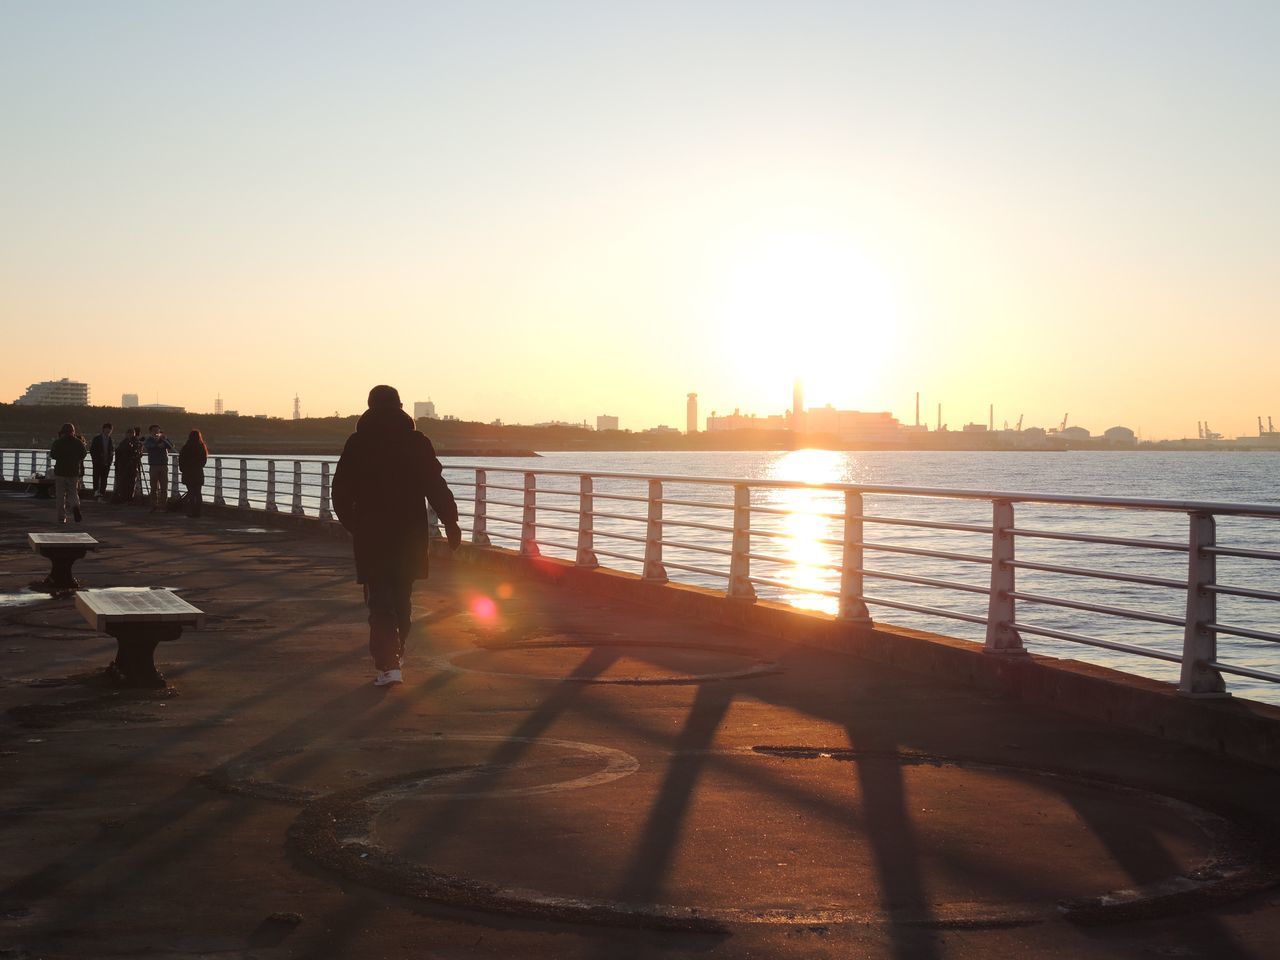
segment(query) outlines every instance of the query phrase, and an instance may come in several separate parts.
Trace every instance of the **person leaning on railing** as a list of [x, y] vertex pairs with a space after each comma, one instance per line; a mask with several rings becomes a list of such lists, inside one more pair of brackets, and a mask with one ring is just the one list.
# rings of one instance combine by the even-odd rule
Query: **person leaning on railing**
[[462, 540], [457, 508], [430, 440], [415, 428], [414, 421], [403, 410], [398, 392], [392, 386], [377, 385], [368, 393], [369, 409], [360, 417], [355, 433], [348, 438], [335, 470], [331, 488], [333, 506], [340, 522], [352, 535], [357, 582], [363, 584], [370, 624], [369, 647], [377, 671], [376, 686], [401, 683], [405, 641], [411, 626], [411, 593], [414, 580], [427, 577], [430, 527], [427, 502], [444, 525], [450, 547], [456, 549]]

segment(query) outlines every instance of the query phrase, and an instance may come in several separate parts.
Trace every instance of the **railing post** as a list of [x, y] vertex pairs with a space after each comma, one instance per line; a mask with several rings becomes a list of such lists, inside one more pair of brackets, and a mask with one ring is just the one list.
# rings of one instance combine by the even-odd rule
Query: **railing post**
[[733, 528], [729, 580], [727, 597], [754, 601], [757, 597], [754, 587], [750, 580], [750, 487], [744, 484], [737, 484], [734, 488], [734, 497]]
[[648, 494], [646, 536], [642, 579], [649, 582], [666, 583], [668, 578], [663, 561], [663, 522], [662, 485], [661, 481], [650, 479], [648, 483]]
[[223, 487], [223, 467], [222, 458], [216, 457], [214, 460], [214, 493], [213, 502], [215, 506], [225, 506], [225, 501]]
[[595, 568], [600, 565], [594, 551], [593, 479], [585, 475], [580, 477], [579, 519], [576, 558], [576, 565], [580, 567]]
[[12, 478], [15, 483], [20, 482], [20, 463], [19, 465], [20, 454], [15, 450], [14, 455], [13, 476]]
[[491, 546], [491, 541], [487, 533], [487, 475], [485, 469], [475, 469], [475, 482], [474, 509], [471, 542], [478, 546]]
[[36, 451], [32, 451], [30, 455], [30, 467], [31, 475], [35, 475], [37, 471], [37, 456]]
[[334, 519], [331, 509], [330, 492], [330, 465], [328, 461], [323, 461], [321, 465], [319, 507], [318, 514], [320, 521], [330, 521]]
[[302, 462], [294, 460], [293, 465], [293, 488], [291, 510], [291, 515], [296, 516], [304, 516], [302, 497]]
[[521, 532], [520, 554], [526, 556], [539, 556], [540, 552], [536, 540], [536, 475], [532, 473], [524, 473], [524, 484], [523, 509]]
[[171, 457], [171, 472], [170, 493], [171, 497], [175, 498], [181, 495], [180, 485], [179, 487], [180, 480], [179, 461], [178, 457]]
[[1199, 698], [1221, 698], [1229, 696], [1221, 672], [1208, 665], [1217, 659], [1217, 635], [1210, 625], [1216, 622], [1216, 594], [1206, 588], [1216, 582], [1216, 555], [1205, 551], [1216, 543], [1216, 521], [1211, 513], [1190, 513], [1186, 616], [1179, 693], [1184, 696]]
[[247, 459], [240, 459], [239, 464], [239, 474], [238, 507], [241, 509], [249, 509], [250, 505], [248, 493], [248, 482]]
[[274, 513], [279, 511], [276, 502], [276, 465], [274, 459], [267, 459], [267, 484], [265, 506], [266, 511]]
[[1014, 526], [1014, 504], [1007, 500], [993, 500], [991, 571], [986, 635], [984, 653], [1005, 655], [1026, 653], [1021, 637], [1013, 625], [1016, 621], [1015, 600], [1011, 595], [1015, 589], [1015, 569], [1011, 564], [1014, 559], [1014, 535], [1009, 532]]
[[849, 623], [871, 626], [872, 622], [864, 597], [864, 576], [862, 571], [864, 562], [863, 537], [863, 497], [858, 491], [846, 491], [840, 591], [838, 618]]

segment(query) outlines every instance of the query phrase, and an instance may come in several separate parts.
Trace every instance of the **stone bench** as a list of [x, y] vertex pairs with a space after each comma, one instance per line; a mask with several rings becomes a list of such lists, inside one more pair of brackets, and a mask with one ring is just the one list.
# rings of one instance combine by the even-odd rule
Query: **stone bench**
[[80, 591], [76, 595], [76, 607], [93, 628], [117, 639], [117, 655], [108, 669], [108, 675], [116, 685], [124, 687], [164, 688], [167, 681], [154, 665], [154, 652], [158, 642], [176, 640], [181, 636], [184, 626], [198, 629], [203, 625], [205, 613], [166, 589], [116, 588]]
[[31, 583], [32, 588], [57, 592], [78, 589], [79, 583], [72, 574], [73, 563], [91, 550], [96, 550], [100, 543], [92, 536], [85, 533], [28, 533], [28, 542], [33, 551], [51, 561], [51, 572], [44, 580]]

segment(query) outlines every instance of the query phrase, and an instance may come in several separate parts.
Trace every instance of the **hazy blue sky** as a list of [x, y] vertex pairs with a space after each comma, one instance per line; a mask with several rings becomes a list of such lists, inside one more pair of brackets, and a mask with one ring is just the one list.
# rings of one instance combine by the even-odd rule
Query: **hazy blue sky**
[[1065, 411], [1096, 432], [1121, 422], [1152, 435], [1186, 435], [1200, 418], [1235, 433], [1280, 404], [1273, 362], [1280, 348], [1280, 3], [1176, 3], [23, 3], [0, 0], [0, 400], [13, 400], [31, 380], [61, 375], [89, 380], [99, 403], [128, 391], [208, 410], [219, 390], [230, 407], [286, 415], [296, 390], [309, 414], [357, 410], [370, 383], [386, 380], [465, 419], [580, 419], [608, 411], [633, 427], [683, 422], [684, 393], [698, 390], [704, 409], [784, 410], [794, 375], [805, 377], [811, 401], [910, 415], [916, 389], [954, 425], [987, 415], [1055, 424]]

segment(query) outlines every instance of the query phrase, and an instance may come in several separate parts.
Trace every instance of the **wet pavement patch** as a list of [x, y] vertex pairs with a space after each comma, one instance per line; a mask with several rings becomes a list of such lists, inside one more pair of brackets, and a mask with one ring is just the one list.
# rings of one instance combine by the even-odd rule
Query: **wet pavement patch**
[[450, 652], [430, 659], [429, 666], [440, 670], [514, 679], [569, 683], [636, 686], [653, 685], [687, 685], [762, 677], [781, 672], [777, 664], [742, 648], [650, 640], [619, 640], [564, 635], [521, 642], [483, 643], [475, 648]]

